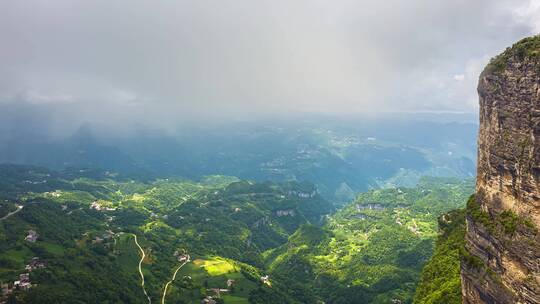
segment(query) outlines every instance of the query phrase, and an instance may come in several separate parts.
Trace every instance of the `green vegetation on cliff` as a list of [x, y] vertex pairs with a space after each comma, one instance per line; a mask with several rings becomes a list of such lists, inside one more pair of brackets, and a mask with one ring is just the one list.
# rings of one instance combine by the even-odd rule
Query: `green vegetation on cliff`
[[531, 220], [518, 215], [511, 210], [505, 210], [498, 214], [491, 215], [482, 209], [475, 196], [471, 196], [467, 202], [467, 215], [485, 228], [489, 233], [499, 235], [504, 234], [510, 236], [514, 234], [517, 230], [526, 231], [534, 235], [537, 234], [537, 230]]
[[426, 264], [422, 272], [422, 277], [415, 294], [414, 299], [414, 304], [461, 304], [461, 296], [460, 257], [464, 249], [465, 225], [465, 209], [460, 209], [448, 213], [441, 216], [438, 221], [440, 230], [433, 256]]
[[536, 58], [540, 56], [540, 36], [531, 36], [533, 37], [528, 37], [516, 42], [513, 46], [508, 48], [502, 53], [493, 58], [492, 59], [485, 69], [484, 74], [494, 73], [498, 73], [504, 70], [506, 66], [509, 59], [510, 58], [515, 56], [518, 60], [522, 61], [527, 57], [532, 58]]

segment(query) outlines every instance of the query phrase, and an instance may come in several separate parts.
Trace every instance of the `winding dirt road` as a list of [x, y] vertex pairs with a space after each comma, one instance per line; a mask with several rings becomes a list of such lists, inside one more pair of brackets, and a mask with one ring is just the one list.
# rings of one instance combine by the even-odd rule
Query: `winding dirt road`
[[189, 254], [187, 260], [180, 265], [175, 271], [171, 280], [166, 283], [163, 293], [162, 297], [161, 304], [165, 304], [165, 299], [168, 287], [175, 279], [178, 272], [184, 265], [190, 261], [190, 257]]
[[0, 221], [4, 220], [16, 214], [21, 211], [24, 207], [23, 205], [17, 205], [17, 210], [14, 211], [9, 213], [3, 217], [1, 219], [0, 217]]
[[142, 271], [142, 263], [146, 256], [145, 252], [139, 244], [137, 239], [137, 235], [135, 234], [131, 234], [134, 236], [134, 240], [142, 255], [138, 265], [138, 269], [141, 277], [141, 286], [146, 297], [147, 297], [148, 301], [149, 304], [151, 304], [151, 300], [145, 288], [145, 282], [144, 275]]

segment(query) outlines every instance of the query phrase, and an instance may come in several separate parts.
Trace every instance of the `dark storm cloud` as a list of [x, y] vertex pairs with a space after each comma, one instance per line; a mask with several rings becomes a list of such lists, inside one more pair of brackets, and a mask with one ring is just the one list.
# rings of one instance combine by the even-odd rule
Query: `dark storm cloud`
[[33, 114], [21, 115], [18, 123], [30, 123], [23, 120], [33, 117], [53, 130], [69, 128], [83, 122], [117, 125], [134, 122], [168, 128], [182, 121], [203, 121], [277, 115], [283, 116], [311, 112], [338, 114], [390, 111], [476, 111], [476, 78], [488, 59], [519, 38], [535, 33], [539, 28], [538, 1], [512, 0], [447, 0], [330, 1], [310, 0], [288, 1], [219, 0], [167, 1], [118, 0], [76, 1], [72, 0], [5, 0], [0, 3], [0, 103]]

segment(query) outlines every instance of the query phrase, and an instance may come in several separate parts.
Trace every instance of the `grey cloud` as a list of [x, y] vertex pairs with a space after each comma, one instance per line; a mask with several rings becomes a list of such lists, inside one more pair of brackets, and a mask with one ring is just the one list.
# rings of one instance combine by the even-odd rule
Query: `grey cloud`
[[455, 0], [449, 1], [416, 0], [360, 1], [345, 0], [335, 1], [309, 0], [290, 1], [262, 0], [211, 1], [207, 0], [177, 1], [107, 0], [85, 1], [4, 0], [0, 5], [0, 104], [54, 118], [58, 129], [87, 121], [115, 126], [130, 123], [140, 123], [169, 128], [181, 121], [203, 121], [276, 115], [281, 116], [310, 112], [334, 114], [391, 111], [476, 111], [475, 88], [477, 75], [487, 60], [517, 39], [539, 31], [537, 1], [515, 0]]

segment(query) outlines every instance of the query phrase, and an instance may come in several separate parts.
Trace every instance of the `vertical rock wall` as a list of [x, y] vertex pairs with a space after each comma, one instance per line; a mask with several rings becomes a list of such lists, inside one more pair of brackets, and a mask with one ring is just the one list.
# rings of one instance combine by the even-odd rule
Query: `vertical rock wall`
[[480, 126], [478, 144], [477, 195], [468, 202], [466, 246], [461, 265], [462, 271], [463, 303], [540, 303], [540, 193], [540, 37], [533, 37], [522, 40], [491, 61], [480, 77], [478, 89], [480, 100]]

